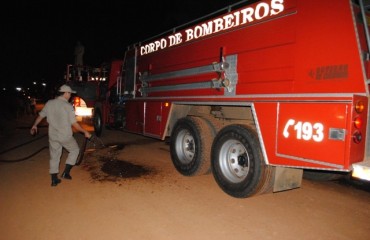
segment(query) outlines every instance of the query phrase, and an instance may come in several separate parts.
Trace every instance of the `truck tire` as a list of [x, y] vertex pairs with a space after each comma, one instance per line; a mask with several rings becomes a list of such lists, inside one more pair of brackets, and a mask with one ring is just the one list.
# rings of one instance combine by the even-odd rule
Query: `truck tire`
[[215, 132], [211, 125], [201, 118], [197, 117], [186, 117], [177, 121], [171, 135], [170, 148], [171, 158], [174, 165], [178, 172], [185, 176], [203, 175], [209, 173], [210, 167], [210, 156], [212, 140], [215, 135]]
[[103, 124], [101, 110], [98, 108], [97, 107], [94, 111], [94, 131], [96, 136], [99, 137], [101, 136], [103, 128]]
[[118, 107], [114, 112], [114, 128], [119, 129], [124, 129], [126, 125], [126, 118], [125, 109], [122, 107]]
[[223, 191], [231, 196], [238, 198], [245, 198], [255, 195], [269, 192], [270, 187], [272, 192], [273, 171], [271, 166], [267, 166], [264, 162], [260, 144], [256, 132], [250, 127], [242, 125], [229, 125], [220, 130], [213, 142], [211, 156], [211, 165], [213, 175], [217, 183]]

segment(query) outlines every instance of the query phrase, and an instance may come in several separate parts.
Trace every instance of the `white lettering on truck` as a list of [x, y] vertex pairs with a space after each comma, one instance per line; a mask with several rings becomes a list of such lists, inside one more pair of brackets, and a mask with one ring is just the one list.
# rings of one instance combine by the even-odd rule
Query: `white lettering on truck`
[[271, 16], [276, 15], [284, 11], [284, 0], [271, 0], [269, 5], [266, 1], [258, 3], [254, 8], [250, 7], [245, 8], [226, 15], [221, 18], [217, 18], [202, 24], [189, 28], [184, 31], [185, 37], [179, 32], [156, 41], [141, 46], [140, 50], [140, 54], [143, 55], [155, 52], [162, 49], [173, 46], [183, 43], [183, 38], [185, 42], [200, 38], [242, 25], [250, 23], [256, 20], [260, 20], [267, 17]]
[[312, 140], [316, 142], [322, 142], [324, 139], [324, 125], [321, 123], [313, 123], [307, 122], [297, 121], [293, 119], [289, 119], [286, 123], [283, 131], [283, 135], [286, 139], [290, 137], [290, 133], [291, 131], [297, 133], [294, 135], [296, 140], [300, 140], [302, 139], [308, 141]]

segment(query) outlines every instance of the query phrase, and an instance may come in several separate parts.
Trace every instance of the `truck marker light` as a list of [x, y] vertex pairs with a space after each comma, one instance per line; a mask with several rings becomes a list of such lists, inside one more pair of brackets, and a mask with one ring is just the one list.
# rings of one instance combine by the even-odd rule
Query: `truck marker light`
[[362, 125], [363, 122], [361, 117], [357, 116], [356, 118], [355, 116], [354, 122], [354, 126], [358, 129], [359, 129], [363, 126]]
[[169, 107], [169, 103], [167, 101], [164, 105], [165, 107]]
[[81, 105], [81, 102], [79, 97], [75, 97], [73, 103], [74, 101], [74, 106], [76, 107]]
[[365, 107], [363, 102], [362, 101], [358, 101], [355, 105], [355, 111], [358, 113], [362, 113]]

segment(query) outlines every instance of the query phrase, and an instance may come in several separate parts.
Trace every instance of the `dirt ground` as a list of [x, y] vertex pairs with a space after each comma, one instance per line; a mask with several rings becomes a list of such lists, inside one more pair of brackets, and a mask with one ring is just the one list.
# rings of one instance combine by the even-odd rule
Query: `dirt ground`
[[[25, 118], [18, 122], [18, 127], [11, 135], [1, 136], [0, 160], [0, 239], [8, 240], [33, 239], [38, 240], [49, 239], [102, 239], [107, 240], [114, 239], [180, 239], [244, 239], [281, 239], [366, 240], [370, 239], [370, 191], [366, 185], [356, 185], [340, 182], [318, 182], [303, 180], [302, 185], [299, 189], [242, 199], [233, 198], [226, 194], [219, 188], [211, 175], [192, 177], [185, 177], [176, 172], [170, 159], [169, 146], [164, 142], [118, 131], [105, 131], [100, 141], [89, 142], [82, 164], [73, 168], [71, 172], [73, 180], [64, 180], [56, 187], [51, 187], [48, 169], [47, 128], [42, 126], [36, 138], [29, 135], [30, 118]], [[82, 135], [76, 134], [78, 141], [82, 146]], [[61, 168], [63, 168], [66, 155], [64, 151]]]

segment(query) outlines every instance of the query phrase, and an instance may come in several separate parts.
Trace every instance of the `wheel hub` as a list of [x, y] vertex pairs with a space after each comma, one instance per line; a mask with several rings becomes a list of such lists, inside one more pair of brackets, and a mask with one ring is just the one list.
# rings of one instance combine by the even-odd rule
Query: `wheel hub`
[[243, 155], [239, 155], [238, 158], [238, 164], [243, 167], [248, 167], [248, 164], [247, 157], [244, 153]]

